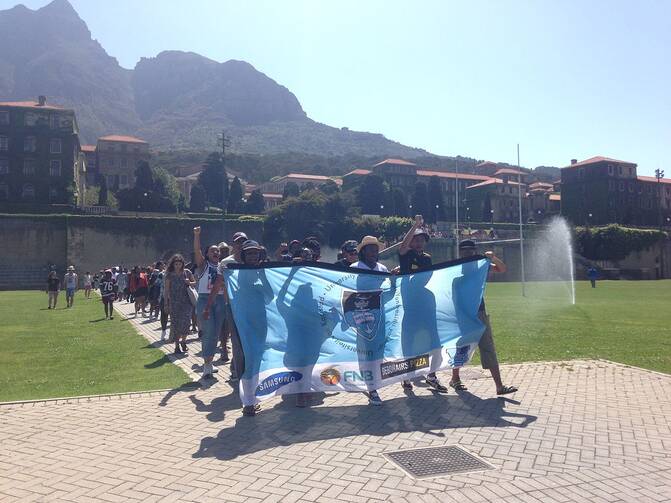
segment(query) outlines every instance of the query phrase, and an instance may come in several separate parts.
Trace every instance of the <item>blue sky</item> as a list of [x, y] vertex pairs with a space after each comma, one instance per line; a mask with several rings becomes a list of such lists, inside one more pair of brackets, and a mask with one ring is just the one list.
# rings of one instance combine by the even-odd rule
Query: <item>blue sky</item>
[[[95, 37], [124, 67], [132, 68], [139, 59], [170, 49], [193, 51], [218, 61], [244, 59], [293, 92], [311, 118], [334, 126], [383, 133], [386, 137], [442, 155], [459, 155], [515, 163], [515, 145], [520, 142], [522, 166], [567, 165], [570, 159], [603, 155], [639, 163], [639, 174], [651, 175], [658, 166], [671, 174], [671, 31], [671, 1], [449, 1], [341, 0], [249, 1], [207, 0], [70, 0]], [[47, 4], [46, 0], [28, 0], [23, 3], [33, 9]], [[0, 0], [0, 9], [15, 5], [13, 0]]]

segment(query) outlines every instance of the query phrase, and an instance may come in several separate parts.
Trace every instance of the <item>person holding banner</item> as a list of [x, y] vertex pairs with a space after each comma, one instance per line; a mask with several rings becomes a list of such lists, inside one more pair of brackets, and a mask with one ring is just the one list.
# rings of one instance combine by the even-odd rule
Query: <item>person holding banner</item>
[[[485, 330], [479, 342], [478, 347], [480, 354], [481, 364], [483, 369], [489, 369], [496, 386], [497, 395], [503, 395], [513, 393], [519, 390], [516, 386], [503, 385], [496, 352], [493, 340], [491, 327], [489, 317], [486, 312], [484, 297], [479, 305], [478, 317], [485, 325]], [[504, 273], [507, 269], [506, 265], [490, 250], [484, 253], [490, 264], [490, 271], [496, 273]], [[477, 248], [474, 241], [469, 239], [459, 242], [459, 251], [460, 257], [464, 258], [473, 256], [477, 254]], [[468, 388], [461, 382], [459, 368], [452, 369], [452, 378], [449, 385], [458, 391], [464, 391]]]
[[[415, 215], [415, 222], [402, 241], [399, 250], [400, 274], [410, 274], [424, 270], [432, 266], [432, 256], [424, 251], [426, 245], [430, 239], [429, 234], [423, 226], [424, 223], [422, 215]], [[426, 383], [432, 388], [440, 393], [448, 393], [448, 388], [441, 384], [435, 373], [431, 373], [426, 376]], [[402, 385], [404, 390], [412, 390], [413, 386], [409, 380], [403, 380]], [[404, 337], [413, 337], [414, 334], [404, 334]]]
[[[379, 252], [384, 245], [374, 236], [364, 236], [361, 242], [357, 247], [358, 255], [358, 261], [351, 264], [351, 267], [360, 269], [388, 273], [388, 269], [385, 265], [378, 262]], [[369, 404], [376, 406], [382, 405], [382, 400], [376, 390], [371, 390], [368, 394]], [[363, 298], [355, 301], [355, 303], [362, 303], [366, 301]]]

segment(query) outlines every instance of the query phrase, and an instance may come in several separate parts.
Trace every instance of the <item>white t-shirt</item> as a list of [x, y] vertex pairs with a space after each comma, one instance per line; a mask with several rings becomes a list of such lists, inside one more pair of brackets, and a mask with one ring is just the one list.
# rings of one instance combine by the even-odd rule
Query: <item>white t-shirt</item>
[[[217, 274], [218, 264], [212, 264], [209, 260], [205, 259], [203, 266], [205, 269], [203, 274], [199, 277], [197, 286], [197, 290], [199, 294], [209, 294], [216, 280]], [[223, 294], [223, 290], [220, 290], [219, 294]]]
[[88, 274], [84, 276], [84, 285], [87, 286], [91, 286], [92, 282], [92, 278], [90, 274]]
[[66, 284], [66, 288], [69, 289], [75, 289], [77, 285], [77, 276], [76, 272], [71, 274], [69, 273], [65, 275]]
[[389, 272], [387, 267], [379, 262], [377, 262], [374, 268], [371, 268], [363, 262], [362, 261], [358, 261], [353, 263], [350, 267], [381, 272]]

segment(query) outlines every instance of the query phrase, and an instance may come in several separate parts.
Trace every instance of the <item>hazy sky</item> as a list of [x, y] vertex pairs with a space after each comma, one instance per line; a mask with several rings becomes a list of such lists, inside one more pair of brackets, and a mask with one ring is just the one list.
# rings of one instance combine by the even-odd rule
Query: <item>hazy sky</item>
[[[335, 126], [382, 133], [389, 138], [439, 154], [471, 157], [515, 163], [515, 145], [520, 142], [522, 166], [567, 165], [570, 159], [603, 155], [639, 163], [639, 174], [652, 174], [656, 167], [671, 171], [671, 1], [549, 1], [482, 1], [306, 0], [302, 1], [146, 0], [71, 0], [74, 7], [109, 54], [117, 58], [123, 67], [132, 68], [141, 57], [151, 57], [166, 49], [193, 51], [215, 60], [243, 59], [295, 93], [310, 118]], [[28, 0], [23, 3], [32, 9], [46, 5], [47, 0]], [[2, 10], [15, 5], [14, 0], [0, 0]]]

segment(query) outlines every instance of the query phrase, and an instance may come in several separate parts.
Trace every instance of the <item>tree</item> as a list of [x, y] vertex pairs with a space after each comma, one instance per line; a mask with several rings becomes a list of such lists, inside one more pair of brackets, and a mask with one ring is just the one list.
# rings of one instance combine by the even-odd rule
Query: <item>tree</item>
[[313, 190], [316, 188], [312, 182], [308, 182], [306, 183], [300, 187], [300, 193]]
[[413, 214], [419, 214], [424, 216], [428, 216], [428, 193], [426, 184], [422, 182], [417, 182], [415, 186], [415, 190], [412, 198]]
[[392, 195], [394, 215], [401, 216], [408, 216], [408, 203], [405, 194], [400, 188], [396, 188], [392, 190]]
[[137, 166], [135, 170], [135, 174], [136, 180], [135, 187], [140, 191], [145, 192], [149, 192], [155, 190], [154, 178], [152, 170], [148, 162], [146, 161], [140, 161]]
[[294, 182], [289, 181], [291, 182], [287, 182], [284, 188], [283, 193], [283, 200], [284, 200], [290, 197], [298, 197], [300, 192], [298, 185]]
[[195, 212], [204, 212], [207, 203], [206, 198], [206, 192], [204, 188], [199, 184], [195, 184], [191, 189], [190, 194], [190, 202], [189, 207], [190, 211]]
[[221, 154], [215, 152], [208, 155], [204, 165], [203, 171], [199, 174], [198, 183], [206, 190], [206, 198], [209, 204], [223, 209], [226, 208], [229, 192], [229, 188], [228, 179], [224, 164], [221, 158]]
[[442, 188], [440, 183], [440, 179], [436, 176], [429, 177], [428, 192], [429, 209], [428, 218], [428, 223], [435, 223], [439, 220], [444, 220], [445, 210], [445, 202], [443, 196]]
[[107, 184], [106, 177], [103, 176], [100, 185], [100, 189], [98, 197], [98, 205], [101, 206], [107, 206], [108, 200], [108, 189]]
[[381, 211], [381, 206], [383, 206], [385, 202], [385, 185], [383, 179], [379, 176], [374, 174], [366, 175], [359, 189], [359, 205], [362, 209], [362, 213], [367, 214], [373, 214], [378, 215]]
[[184, 195], [180, 193], [179, 195], [177, 207], [177, 211], [181, 213], [185, 211], [187, 207], [186, 202]]
[[482, 222], [493, 222], [493, 215], [491, 201], [491, 197], [488, 191], [485, 195], [483, 207]]
[[237, 213], [241, 210], [243, 194], [243, 191], [241, 183], [238, 177], [236, 176], [231, 183], [228, 196], [227, 209], [228, 213]]
[[340, 189], [339, 188], [338, 184], [333, 180], [329, 180], [317, 186], [319, 187], [317, 188], [322, 192], [327, 195], [332, 195], [338, 193]]
[[265, 204], [263, 196], [259, 189], [255, 189], [257, 190], [252, 191], [248, 200], [245, 206], [246, 212], [250, 214], [264, 214]]

